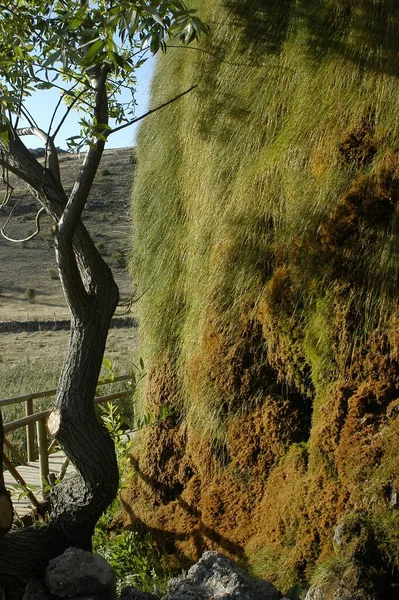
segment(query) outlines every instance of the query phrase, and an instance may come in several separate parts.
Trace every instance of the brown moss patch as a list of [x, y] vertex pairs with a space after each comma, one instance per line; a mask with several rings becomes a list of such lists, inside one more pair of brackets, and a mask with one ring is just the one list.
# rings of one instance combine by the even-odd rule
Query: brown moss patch
[[265, 343], [260, 324], [250, 316], [252, 309], [248, 308], [236, 325], [233, 332], [222, 324], [221, 316], [215, 314], [208, 317], [205, 325], [199, 353], [193, 360], [189, 367], [190, 379], [193, 385], [199, 387], [204, 379], [214, 388], [223, 409], [227, 412], [232, 412], [240, 410], [247, 400], [261, 390], [272, 386], [275, 382], [274, 374], [267, 361]]
[[149, 370], [147, 377], [147, 382], [146, 395], [147, 401], [146, 405], [147, 409], [152, 411], [157, 414], [160, 408], [166, 405], [170, 406], [178, 411], [181, 407], [182, 402], [180, 388], [179, 378], [177, 369], [174, 358], [169, 355], [163, 363], [152, 366]]
[[253, 469], [256, 469], [257, 475], [263, 474], [262, 480], [265, 481], [265, 476], [284, 454], [292, 443], [303, 441], [305, 431], [308, 426], [302, 407], [293, 403], [291, 398], [285, 398], [276, 394], [263, 399], [262, 404], [258, 406], [248, 414], [229, 420], [227, 438], [227, 443], [231, 462], [230, 466], [242, 474], [251, 469], [251, 478], [256, 479]]
[[380, 232], [387, 232], [392, 225], [395, 212], [399, 199], [398, 159], [389, 156], [373, 175], [363, 175], [357, 180], [349, 191], [334, 208], [328, 218], [323, 221], [319, 228], [315, 248], [311, 250], [312, 243], [309, 239], [307, 243], [311, 252], [323, 266], [323, 270], [331, 279], [342, 280], [350, 280], [356, 283], [364, 277], [363, 248], [365, 244], [369, 245], [378, 242]]
[[375, 116], [371, 113], [363, 118], [358, 128], [348, 133], [344, 139], [339, 145], [338, 150], [344, 163], [358, 167], [363, 167], [369, 165], [372, 161], [377, 151], [377, 147], [375, 137]]
[[363, 383], [350, 399], [348, 405], [348, 414], [341, 432], [340, 439], [336, 454], [336, 462], [339, 476], [344, 485], [354, 494], [360, 492], [370, 478], [371, 472], [377, 468], [383, 455], [382, 439], [379, 434], [381, 425], [385, 420], [386, 412], [391, 400], [391, 393], [382, 382], [373, 382]]
[[294, 572], [294, 578], [298, 583], [301, 579], [300, 571], [304, 569], [298, 544], [300, 537], [297, 530], [305, 517], [305, 500], [306, 490], [305, 486], [307, 466], [307, 453], [305, 447], [295, 446], [281, 461], [271, 473], [266, 484], [263, 497], [254, 512], [255, 531], [246, 547], [246, 552], [250, 559], [250, 564], [255, 573], [279, 585], [285, 593], [290, 586], [296, 584], [292, 581], [284, 582], [284, 566]]

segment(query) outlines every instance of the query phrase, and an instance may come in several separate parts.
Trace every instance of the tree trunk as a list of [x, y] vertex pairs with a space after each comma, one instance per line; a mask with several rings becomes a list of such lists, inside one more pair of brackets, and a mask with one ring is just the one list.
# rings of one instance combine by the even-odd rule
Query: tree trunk
[[[71, 313], [70, 341], [59, 383], [54, 409], [49, 420], [49, 431], [55, 435], [71, 461], [77, 468], [79, 474], [55, 487], [51, 499], [50, 523], [39, 528], [27, 528], [10, 532], [0, 537], [0, 587], [14, 587], [18, 581], [26, 581], [33, 576], [42, 575], [49, 561], [70, 546], [90, 549], [93, 530], [98, 519], [116, 496], [118, 485], [118, 471], [114, 445], [104, 426], [96, 420], [93, 401], [100, 371], [110, 322], [119, 299], [118, 290], [111, 271], [98, 252], [86, 229], [80, 220], [74, 222], [70, 227], [62, 221], [67, 203], [63, 190], [49, 178], [45, 187], [34, 180], [35, 174], [33, 168], [29, 173], [35, 186], [36, 196], [57, 222], [55, 238], [57, 262], [64, 291]], [[29, 166], [29, 156], [25, 162]]]
[[[26, 581], [32, 576], [42, 574], [49, 560], [63, 552], [69, 545], [90, 550], [93, 531], [98, 519], [115, 497], [118, 486], [118, 471], [114, 445], [104, 426], [96, 419], [93, 401], [103, 356], [110, 321], [118, 301], [118, 291], [109, 268], [103, 263], [102, 274], [93, 296], [87, 296], [88, 301], [80, 316], [72, 315], [69, 347], [60, 380], [54, 411], [50, 417], [49, 426], [70, 459], [79, 471], [79, 475], [55, 487], [51, 500], [50, 525], [37, 528], [29, 528], [11, 532], [0, 539], [0, 585], [14, 584], [19, 580]], [[100, 263], [96, 260], [96, 269], [100, 268]]]
[[3, 442], [4, 438], [2, 414], [0, 409], [0, 538], [2, 538], [11, 528], [13, 520], [13, 509], [10, 495], [5, 486], [3, 472]]

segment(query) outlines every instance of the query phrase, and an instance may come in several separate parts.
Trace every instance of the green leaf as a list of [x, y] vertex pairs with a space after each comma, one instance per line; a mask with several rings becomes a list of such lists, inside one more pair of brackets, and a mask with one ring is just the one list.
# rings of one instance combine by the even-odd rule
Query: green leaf
[[103, 364], [105, 368], [109, 371], [113, 371], [113, 366], [110, 360], [104, 357], [103, 360]]
[[86, 16], [87, 15], [83, 14], [80, 16], [75, 16], [70, 23], [68, 27], [69, 32], [70, 31], [73, 31], [79, 28], [84, 22], [86, 18]]
[[14, 48], [14, 52], [17, 59], [21, 59], [21, 61], [24, 57], [23, 51], [22, 50], [19, 46], [15, 46]]
[[100, 39], [99, 39], [91, 46], [87, 53], [85, 57], [85, 61], [87, 62], [91, 61], [99, 54], [104, 50], [105, 44], [104, 40]]
[[146, 10], [158, 24], [162, 26], [164, 25], [163, 21], [160, 16], [154, 8], [150, 6], [146, 6]]
[[43, 63], [43, 67], [47, 67], [54, 64], [56, 62], [60, 59], [63, 49], [61, 48], [57, 50], [54, 53], [49, 56], [47, 60]]
[[9, 138], [9, 131], [8, 127], [5, 127], [3, 130], [3, 126], [0, 126], [0, 138], [2, 142], [5, 146], [7, 146]]

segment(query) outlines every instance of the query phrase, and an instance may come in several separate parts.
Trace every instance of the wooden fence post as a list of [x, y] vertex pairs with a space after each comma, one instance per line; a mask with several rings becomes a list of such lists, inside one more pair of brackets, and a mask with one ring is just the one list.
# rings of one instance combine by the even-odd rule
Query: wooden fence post
[[37, 430], [38, 444], [39, 454], [40, 476], [41, 481], [42, 497], [45, 501], [48, 494], [45, 489], [48, 484], [49, 467], [49, 463], [47, 445], [47, 435], [45, 421], [41, 419], [37, 421]]
[[[28, 462], [35, 461], [35, 436], [34, 423], [29, 423], [26, 427], [27, 449], [27, 454]], [[33, 414], [33, 399], [31, 398], [26, 401], [26, 416], [29, 416]]]

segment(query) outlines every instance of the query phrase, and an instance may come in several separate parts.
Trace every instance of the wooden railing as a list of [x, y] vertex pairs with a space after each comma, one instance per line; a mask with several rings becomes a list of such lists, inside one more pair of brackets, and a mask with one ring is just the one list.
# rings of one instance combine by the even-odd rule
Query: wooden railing
[[[49, 447], [47, 438], [46, 421], [52, 410], [47, 410], [34, 413], [34, 400], [56, 396], [56, 389], [30, 394], [14, 398], [0, 399], [0, 409], [12, 405], [25, 403], [25, 415], [27, 416], [4, 424], [4, 446], [22, 466], [36, 460], [36, 447], [39, 460], [40, 472], [40, 479], [42, 483], [42, 494], [44, 499], [46, 485], [49, 475], [49, 454], [54, 446], [54, 441]], [[27, 461], [21, 456], [21, 452], [6, 438], [6, 434], [26, 426], [26, 451]], [[102, 396], [97, 396], [94, 400], [94, 404], [99, 404], [127, 397], [128, 391], [123, 390]], [[4, 465], [18, 483], [26, 488], [25, 482], [9, 458], [3, 454]], [[98, 386], [111, 385], [131, 379], [131, 375], [123, 375], [110, 380], [99, 381]], [[39, 503], [33, 494], [28, 493], [29, 498], [36, 507]], [[35, 422], [36, 424], [36, 437], [35, 434]]]

